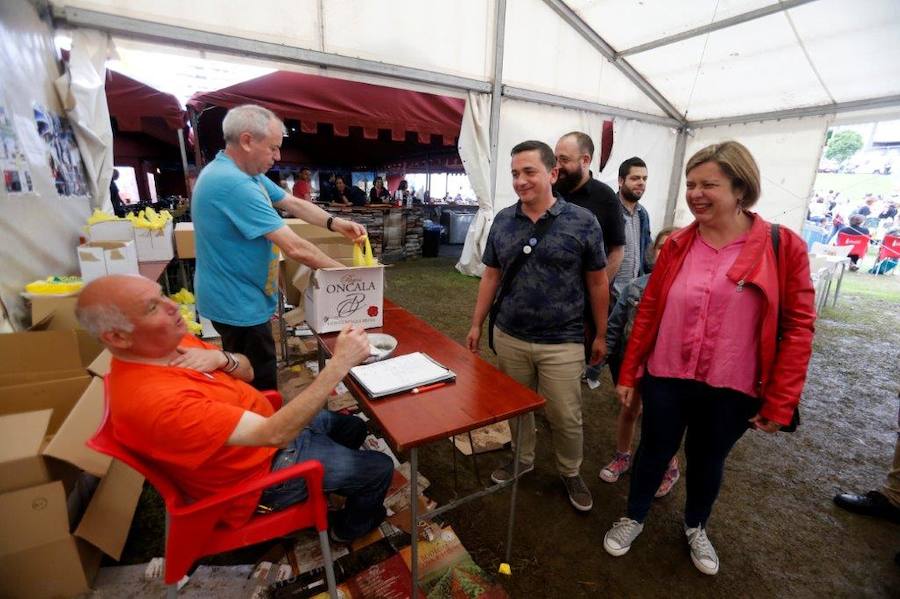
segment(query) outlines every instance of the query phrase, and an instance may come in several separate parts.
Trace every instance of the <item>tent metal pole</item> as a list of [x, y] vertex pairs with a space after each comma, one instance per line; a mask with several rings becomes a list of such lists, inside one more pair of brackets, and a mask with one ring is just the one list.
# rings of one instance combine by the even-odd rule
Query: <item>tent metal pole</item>
[[490, 93], [492, 86], [489, 82], [427, 70], [356, 58], [273, 43], [175, 26], [68, 6], [53, 5], [54, 26], [62, 24], [93, 29], [140, 39], [156, 40], [184, 47], [211, 50], [225, 54], [325, 67], [353, 72], [371, 74], [441, 86], [456, 90]]
[[894, 107], [900, 108], [900, 95], [892, 95], [883, 97], [807, 107], [803, 107], [762, 113], [712, 119], [708, 119], [688, 122], [688, 126], [692, 129], [728, 125], [814, 116], [832, 115], [840, 113], [879, 108]]
[[199, 120], [200, 114], [191, 107], [188, 106], [187, 110], [191, 126], [194, 133], [195, 168], [199, 174], [199, 171], [204, 167], [200, 145], [199, 132]]
[[664, 227], [670, 227], [674, 224], [675, 209], [680, 192], [681, 169], [685, 159], [686, 147], [688, 132], [686, 127], [681, 127], [678, 132], [676, 140], [676, 144], [670, 176], [669, 190], [664, 217]]
[[184, 137], [184, 127], [178, 129], [177, 133], [184, 177], [186, 188], [186, 193], [189, 198], [191, 193], [189, 178], [189, 168], [187, 159], [186, 148]]
[[623, 50], [617, 53], [617, 57], [623, 57], [643, 52], [719, 30], [778, 13], [815, 1], [816, 0], [780, 0], [780, 2], [731, 17], [710, 23], [706, 25], [688, 30]]
[[500, 109], [502, 98], [502, 77], [504, 54], [505, 26], [506, 18], [506, 0], [497, 0], [495, 14], [495, 28], [493, 78], [491, 90], [491, 103], [489, 129], [490, 159], [490, 194], [492, 199], [496, 191], [499, 133]]
[[562, 0], [544, 0], [545, 3], [606, 58], [671, 118], [680, 123], [684, 123], [684, 118], [674, 106], [622, 57], [618, 56], [614, 48], [585, 22]]
[[503, 96], [512, 99], [538, 103], [562, 108], [582, 110], [597, 113], [608, 116], [617, 116], [647, 123], [656, 124], [678, 128], [682, 126], [681, 122], [674, 119], [582, 100], [575, 99], [504, 85], [503, 90]]

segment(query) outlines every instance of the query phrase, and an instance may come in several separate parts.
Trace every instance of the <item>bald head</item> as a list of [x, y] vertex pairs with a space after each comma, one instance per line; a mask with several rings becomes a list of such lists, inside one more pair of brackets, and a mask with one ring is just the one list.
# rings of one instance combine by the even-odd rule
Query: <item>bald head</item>
[[76, 315], [81, 326], [105, 344], [114, 355], [158, 358], [174, 352], [186, 329], [177, 305], [163, 295], [159, 284], [138, 275], [110, 275], [96, 279], [84, 287], [77, 302]]

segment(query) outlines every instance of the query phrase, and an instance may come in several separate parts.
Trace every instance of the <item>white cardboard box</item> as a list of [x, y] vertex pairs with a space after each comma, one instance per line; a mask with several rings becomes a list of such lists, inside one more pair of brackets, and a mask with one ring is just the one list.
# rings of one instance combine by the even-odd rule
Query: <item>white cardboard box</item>
[[131, 222], [127, 220], [110, 220], [88, 225], [89, 237], [90, 241], [134, 241], [134, 228]]
[[305, 293], [305, 312], [307, 322], [312, 329], [319, 333], [339, 331], [348, 323], [365, 328], [374, 328], [383, 326], [383, 283], [384, 265], [369, 267], [353, 267], [320, 269], [314, 272]]
[[78, 259], [82, 277], [85, 283], [109, 274], [139, 274], [137, 258], [134, 241], [92, 241], [81, 245], [77, 249]]
[[173, 224], [170, 219], [162, 229], [150, 229], [138, 227], [134, 228], [134, 238], [136, 246], [138, 259], [143, 262], [154, 261], [164, 261], [174, 259]]

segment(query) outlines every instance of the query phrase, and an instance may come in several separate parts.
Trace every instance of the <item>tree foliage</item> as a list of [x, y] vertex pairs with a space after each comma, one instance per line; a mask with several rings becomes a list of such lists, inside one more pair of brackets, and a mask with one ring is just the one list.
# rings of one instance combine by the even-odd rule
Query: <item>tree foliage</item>
[[827, 159], [843, 163], [863, 147], [863, 140], [860, 134], [851, 130], [846, 130], [836, 133], [829, 139], [825, 155]]

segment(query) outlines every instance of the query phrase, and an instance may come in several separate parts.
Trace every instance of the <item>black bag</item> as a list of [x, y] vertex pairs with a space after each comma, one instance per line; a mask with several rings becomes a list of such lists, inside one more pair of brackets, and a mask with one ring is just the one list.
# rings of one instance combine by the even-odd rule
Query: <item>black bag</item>
[[[771, 226], [771, 233], [772, 243], [776, 258], [776, 265], [779, 265], [780, 229], [774, 222]], [[779, 431], [791, 433], [796, 431], [800, 423], [799, 404], [795, 409], [790, 425], [782, 426]], [[782, 299], [781, 296], [781, 282], [779, 276], [779, 300], [778, 323], [779, 329], [777, 337], [779, 343], [781, 339], [780, 323]]]
[[[557, 217], [551, 217], [548, 213], [535, 223], [528, 237], [527, 245], [523, 247], [523, 251], [519, 252], [514, 260], [502, 277], [500, 288], [490, 309], [488, 323], [488, 344], [491, 350], [496, 354], [494, 347], [493, 336], [494, 324], [502, 302], [509, 290], [512, 281], [528, 258], [534, 254], [540, 241]], [[525, 247], [531, 248], [529, 252], [524, 251]], [[534, 243], [529, 242], [534, 239]]]

